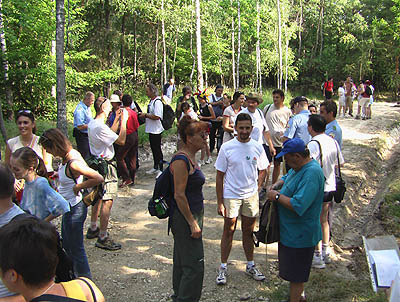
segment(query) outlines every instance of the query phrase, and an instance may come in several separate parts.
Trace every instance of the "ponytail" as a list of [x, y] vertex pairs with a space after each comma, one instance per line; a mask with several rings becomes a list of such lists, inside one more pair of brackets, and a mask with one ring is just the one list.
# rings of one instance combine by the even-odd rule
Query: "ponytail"
[[23, 147], [21, 148], [16, 150], [12, 155], [12, 157], [20, 162], [22, 166], [26, 169], [33, 168], [35, 171], [37, 175], [44, 177], [47, 179], [47, 169], [46, 169], [44, 161], [38, 156], [34, 150], [28, 147]]

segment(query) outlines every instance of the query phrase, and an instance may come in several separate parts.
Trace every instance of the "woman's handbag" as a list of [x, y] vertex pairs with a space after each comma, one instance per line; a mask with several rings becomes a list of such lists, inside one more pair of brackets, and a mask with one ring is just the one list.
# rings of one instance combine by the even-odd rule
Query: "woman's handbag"
[[342, 177], [341, 172], [339, 158], [339, 150], [337, 145], [336, 143], [337, 153], [338, 170], [338, 174], [336, 177], [336, 190], [334, 193], [334, 201], [337, 203], [341, 203], [344, 198], [345, 193], [347, 189], [346, 188], [346, 184]]
[[259, 228], [258, 232], [253, 232], [254, 236], [253, 240], [256, 247], [258, 247], [260, 242], [267, 244], [277, 242], [280, 240], [280, 233], [279, 222], [278, 207], [276, 202], [271, 201], [267, 200], [263, 206], [260, 217]]

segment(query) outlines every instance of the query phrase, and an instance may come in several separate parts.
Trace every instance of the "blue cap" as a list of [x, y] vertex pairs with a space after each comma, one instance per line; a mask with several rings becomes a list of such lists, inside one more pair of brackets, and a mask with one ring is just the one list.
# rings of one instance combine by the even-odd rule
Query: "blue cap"
[[283, 156], [288, 153], [291, 153], [304, 152], [306, 148], [304, 141], [299, 138], [294, 138], [288, 140], [283, 143], [283, 147], [282, 151], [278, 154], [277, 154], [275, 158], [279, 158]]

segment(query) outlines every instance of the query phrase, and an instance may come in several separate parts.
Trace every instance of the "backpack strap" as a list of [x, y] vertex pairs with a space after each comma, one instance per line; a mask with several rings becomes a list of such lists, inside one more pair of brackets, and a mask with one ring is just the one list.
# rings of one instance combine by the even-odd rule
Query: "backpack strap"
[[338, 142], [337, 144], [336, 140], [334, 140], [335, 142], [335, 144], [337, 152], [337, 156], [338, 170], [339, 175], [337, 176], [341, 177], [340, 161], [339, 160], [339, 151]]
[[174, 155], [172, 159], [171, 158], [170, 166], [174, 161], [179, 160], [184, 160], [187, 165], [188, 172], [190, 172], [191, 166], [192, 164], [193, 168], [195, 166], [190, 159], [191, 158], [188, 158], [186, 154], [182, 153], [177, 153], [179, 154]]
[[45, 294], [31, 300], [30, 302], [40, 302], [44, 301], [49, 302], [85, 302], [85, 301], [61, 296], [49, 294]]
[[97, 302], [97, 301], [96, 297], [95, 292], [92, 286], [85, 278], [79, 277], [80, 278], [76, 278], [84, 282], [89, 288], [91, 292], [93, 300], [93, 302]]
[[320, 142], [317, 140], [312, 140], [309, 142], [313, 141], [317, 142], [318, 146], [319, 146], [320, 156], [320, 164], [321, 168], [323, 167], [322, 156], [323, 158], [322, 151], [322, 150]]
[[[74, 159], [72, 159], [68, 161], [65, 166], [65, 175], [69, 178], [74, 180], [75, 184], [77, 184], [77, 180], [78, 179], [74, 178], [71, 168], [71, 164], [73, 160], [74, 162]], [[70, 174], [69, 176], [67, 173], [67, 172]]]

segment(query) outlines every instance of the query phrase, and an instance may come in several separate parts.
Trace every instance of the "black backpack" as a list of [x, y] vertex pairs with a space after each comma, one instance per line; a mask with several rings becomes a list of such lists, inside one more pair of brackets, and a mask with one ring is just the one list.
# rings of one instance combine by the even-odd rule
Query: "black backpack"
[[280, 240], [279, 217], [278, 212], [278, 208], [277, 203], [273, 201], [267, 200], [263, 206], [259, 220], [259, 230], [253, 233], [253, 238], [255, 246], [258, 247], [260, 242], [267, 244], [277, 242]]
[[165, 131], [171, 128], [174, 122], [175, 117], [175, 113], [171, 106], [165, 103], [160, 99], [157, 100], [160, 100], [162, 102], [163, 106], [163, 116], [161, 120], [162, 125]]
[[365, 93], [369, 96], [371, 96], [373, 94], [372, 91], [371, 87], [370, 86], [366, 86]]
[[[173, 187], [173, 176], [170, 171], [170, 163], [168, 166], [157, 179], [154, 187], [153, 194], [152, 198], [148, 201], [148, 209], [151, 216], [155, 216], [160, 219], [164, 219], [169, 217], [172, 213], [173, 203], [173, 194], [174, 196]], [[186, 162], [189, 172], [190, 170], [190, 165], [189, 161], [186, 156], [181, 155], [178, 159], [182, 159]], [[179, 154], [175, 155], [179, 157]]]

